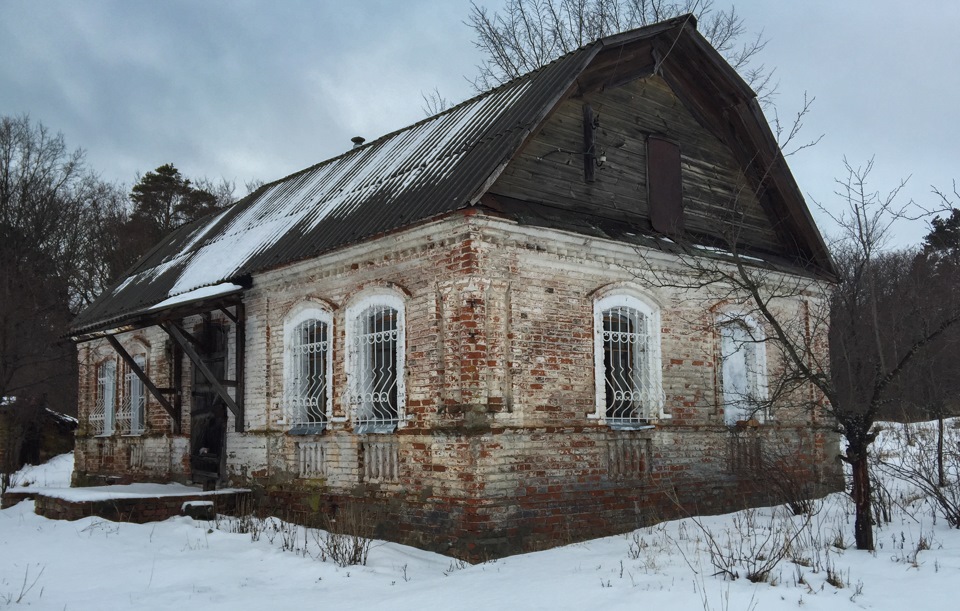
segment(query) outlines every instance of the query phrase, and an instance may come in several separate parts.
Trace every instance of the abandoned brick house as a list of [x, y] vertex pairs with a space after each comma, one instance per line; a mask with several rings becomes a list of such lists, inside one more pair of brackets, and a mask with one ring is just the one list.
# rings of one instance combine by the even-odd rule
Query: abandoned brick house
[[[737, 462], [750, 464], [752, 452], [737, 452], [743, 421], [749, 421], [750, 449], [766, 444], [800, 457], [807, 476], [834, 486], [836, 441], [818, 414], [805, 410], [748, 411], [765, 394], [766, 372], [779, 366], [763, 347], [763, 325], [721, 302], [711, 309], [647, 280], [650, 265], [681, 273], [677, 248], [715, 244], [729, 222], [731, 201], [741, 208], [738, 249], [779, 273], [829, 280], [832, 268], [826, 249], [750, 89], [698, 32], [689, 16], [603, 39], [432, 117], [260, 188], [216, 216], [179, 228], [73, 322], [81, 366], [75, 485], [138, 481], [187, 481], [253, 487], [264, 509], [322, 513], [351, 503], [377, 509], [383, 537], [455, 554], [496, 555], [633, 529], [638, 523], [688, 510], [720, 512], [760, 498]], [[801, 300], [781, 306], [801, 312]]]

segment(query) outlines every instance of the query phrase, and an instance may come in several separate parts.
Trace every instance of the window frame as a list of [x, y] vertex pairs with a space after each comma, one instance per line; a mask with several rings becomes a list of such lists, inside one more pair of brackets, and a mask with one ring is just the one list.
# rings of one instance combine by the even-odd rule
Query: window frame
[[[763, 423], [772, 417], [767, 403], [768, 399], [767, 373], [768, 367], [766, 352], [766, 332], [752, 315], [735, 312], [724, 312], [717, 316], [718, 357], [718, 396], [724, 424], [728, 426], [736, 426], [738, 422], [754, 419]], [[746, 411], [741, 407], [736, 407], [736, 412], [728, 409], [728, 405], [733, 406], [727, 400], [727, 385], [728, 381], [725, 366], [728, 357], [725, 354], [725, 330], [737, 325], [745, 329], [750, 338], [749, 344], [743, 344], [730, 354], [732, 355], [741, 350], [747, 345], [751, 346], [752, 358], [749, 357], [749, 352], [744, 356], [745, 364], [753, 360], [754, 375], [751, 383], [748, 369], [745, 378], [746, 385], [753, 387], [746, 390], [750, 395], [747, 400], [757, 403], [757, 408]], [[738, 418], [742, 415], [748, 415], [752, 418]]]
[[[405, 386], [406, 366], [405, 311], [405, 299], [392, 291], [378, 290], [364, 293], [355, 300], [346, 310], [346, 322], [345, 337], [346, 353], [345, 366], [347, 378], [349, 411], [355, 432], [359, 434], [384, 434], [393, 432], [404, 424], [406, 417], [406, 391]], [[361, 326], [365, 322], [364, 317], [377, 308], [384, 309], [388, 308], [396, 311], [396, 333], [393, 358], [396, 394], [395, 416], [388, 419], [374, 417], [370, 418], [362, 417], [364, 388], [369, 386], [366, 375], [372, 375], [371, 371], [359, 371], [362, 364], [358, 341], [363, 332]]]
[[115, 430], [117, 398], [117, 361], [113, 358], [106, 358], [97, 363], [94, 373], [95, 394], [94, 399], [94, 405], [88, 420], [96, 437], [108, 437], [114, 434]]
[[[328, 309], [314, 303], [307, 303], [300, 306], [288, 315], [284, 321], [284, 346], [283, 423], [287, 425], [289, 434], [317, 434], [323, 432], [332, 418], [333, 394], [333, 361], [334, 325], [333, 315]], [[300, 407], [294, 412], [292, 398], [294, 381], [298, 379], [298, 361], [294, 354], [295, 340], [299, 340], [298, 333], [302, 326], [311, 321], [316, 321], [326, 326], [326, 345], [323, 352], [324, 364], [324, 406], [321, 422], [310, 422], [307, 418], [300, 419]]]
[[[595, 412], [588, 417], [598, 420], [600, 424], [606, 425], [618, 430], [635, 430], [651, 427], [654, 420], [670, 418], [664, 411], [665, 397], [663, 392], [660, 308], [649, 301], [629, 294], [613, 293], [594, 300], [594, 367], [595, 389]], [[646, 346], [643, 352], [648, 356], [639, 366], [645, 369], [640, 375], [645, 377], [649, 386], [648, 390], [639, 390], [644, 396], [640, 415], [632, 419], [611, 419], [607, 413], [608, 409], [606, 397], [607, 373], [605, 358], [604, 318], [606, 313], [618, 308], [627, 308], [643, 316], [645, 322]]]
[[[124, 363], [121, 369], [121, 379], [122, 383], [121, 392], [117, 405], [114, 418], [114, 430], [124, 436], [141, 436], [146, 430], [146, 415], [147, 395], [145, 385], [136, 375], [128, 364]], [[148, 359], [146, 354], [141, 352], [131, 356], [140, 368], [146, 373]], [[135, 388], [139, 390], [137, 405], [133, 404]], [[139, 426], [135, 428], [134, 424], [139, 420]]]

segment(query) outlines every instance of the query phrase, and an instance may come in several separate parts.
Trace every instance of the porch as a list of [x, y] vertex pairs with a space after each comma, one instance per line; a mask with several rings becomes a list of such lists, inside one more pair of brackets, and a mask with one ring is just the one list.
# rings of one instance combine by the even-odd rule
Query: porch
[[211, 519], [217, 514], [238, 515], [252, 508], [252, 494], [249, 489], [233, 488], [205, 491], [200, 487], [171, 484], [137, 483], [133, 484], [72, 488], [10, 488], [3, 494], [2, 507], [6, 508], [25, 500], [35, 500], [35, 513], [51, 519], [72, 520], [93, 516], [115, 521], [142, 523], [165, 520], [174, 516], [187, 515], [200, 519]]

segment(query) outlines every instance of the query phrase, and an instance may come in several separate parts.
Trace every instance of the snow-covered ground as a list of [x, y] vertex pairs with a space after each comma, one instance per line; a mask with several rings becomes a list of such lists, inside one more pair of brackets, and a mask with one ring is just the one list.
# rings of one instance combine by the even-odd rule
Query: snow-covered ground
[[[891, 497], [892, 521], [878, 529], [876, 553], [852, 550], [852, 507], [845, 494], [834, 494], [820, 502], [813, 517], [794, 517], [782, 507], [670, 522], [631, 533], [471, 566], [443, 556], [392, 543], [374, 542], [367, 565], [342, 567], [321, 558], [316, 532], [271, 521], [253, 524], [228, 519], [206, 522], [182, 518], [142, 525], [88, 518], [74, 522], [53, 521], [34, 515], [31, 501], [0, 512], [0, 607], [65, 610], [142, 609], [228, 609], [232, 611], [334, 607], [338, 609], [597, 609], [734, 610], [827, 609], [954, 610], [960, 608], [960, 530], [952, 529], [912, 487], [884, 476]], [[34, 486], [66, 486], [70, 456], [18, 473], [19, 481]], [[765, 582], [751, 583], [747, 574], [779, 558]], [[881, 448], [889, 456], [901, 447], [901, 434], [882, 437]], [[957, 428], [948, 429], [956, 446]]]
[[56, 489], [69, 488], [71, 475], [74, 464], [73, 454], [64, 454], [53, 458], [44, 464], [35, 466], [29, 465], [25, 467], [11, 476], [10, 487], [15, 488], [30, 488], [34, 487]]

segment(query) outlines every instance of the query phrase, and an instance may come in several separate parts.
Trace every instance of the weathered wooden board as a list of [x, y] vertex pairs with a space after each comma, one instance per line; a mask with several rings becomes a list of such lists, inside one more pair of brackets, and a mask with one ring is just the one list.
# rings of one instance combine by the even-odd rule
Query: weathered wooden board
[[[572, 210], [590, 210], [594, 214], [613, 219], [649, 224], [647, 169], [647, 140], [650, 135], [658, 135], [680, 143], [685, 228], [690, 232], [724, 238], [724, 234], [737, 233], [740, 244], [771, 252], [783, 250], [773, 225], [727, 147], [695, 119], [660, 77], [651, 76], [637, 79], [623, 85], [570, 98], [562, 103], [516, 159], [506, 169], [492, 189], [492, 193]], [[605, 155], [607, 161], [596, 171], [594, 182], [584, 181], [584, 149], [583, 104], [590, 104], [599, 125], [595, 131], [596, 149]]]

